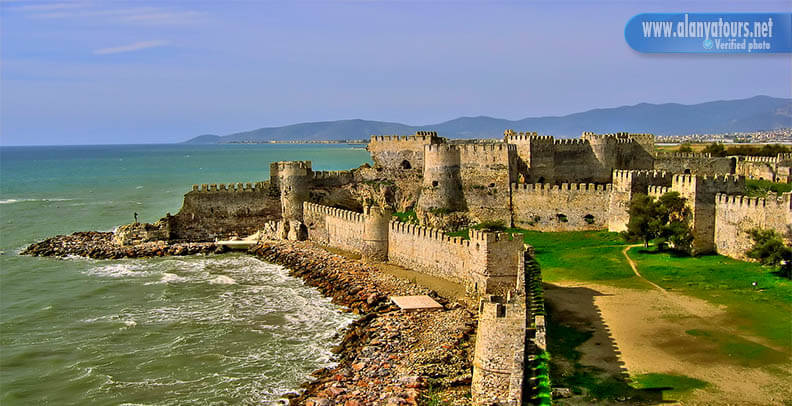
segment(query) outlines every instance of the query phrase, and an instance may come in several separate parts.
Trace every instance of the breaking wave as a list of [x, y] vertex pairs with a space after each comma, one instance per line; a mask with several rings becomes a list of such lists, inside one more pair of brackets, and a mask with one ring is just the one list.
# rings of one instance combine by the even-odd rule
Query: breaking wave
[[14, 203], [33, 202], [52, 202], [71, 201], [76, 199], [60, 198], [21, 198], [19, 199], [4, 199], [0, 200], [0, 204], [10, 204]]

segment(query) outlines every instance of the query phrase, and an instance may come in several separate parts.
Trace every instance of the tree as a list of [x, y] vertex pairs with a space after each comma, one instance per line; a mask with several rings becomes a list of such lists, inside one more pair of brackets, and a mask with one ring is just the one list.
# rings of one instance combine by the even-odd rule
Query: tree
[[774, 230], [765, 230], [757, 228], [749, 231], [749, 233], [754, 242], [753, 246], [746, 251], [746, 255], [750, 258], [758, 260], [761, 264], [779, 268], [783, 276], [787, 278], [792, 278], [792, 248], [784, 244], [782, 236]]
[[690, 252], [693, 240], [693, 236], [689, 224], [690, 210], [686, 203], [686, 199], [682, 198], [677, 192], [669, 192], [662, 195], [657, 202], [659, 205], [658, 212], [662, 217], [658, 220], [661, 224], [657, 244], [660, 250], [664, 249], [666, 244], [670, 243], [676, 251], [686, 252]]
[[758, 153], [758, 155], [763, 156], [776, 156], [781, 153], [786, 153], [790, 152], [790, 149], [781, 145], [777, 144], [767, 144], [762, 147]]
[[629, 221], [627, 225], [627, 229], [622, 235], [628, 240], [640, 240], [644, 242], [644, 247], [648, 247], [650, 241], [658, 236], [659, 226], [656, 221], [657, 214], [654, 199], [644, 194], [636, 194], [632, 199], [628, 210], [629, 216]]
[[675, 250], [689, 252], [693, 239], [689, 223], [690, 211], [682, 197], [676, 192], [669, 192], [656, 199], [644, 194], [636, 194], [631, 201], [628, 211], [630, 218], [626, 231], [622, 233], [626, 240], [641, 240], [646, 248], [651, 240], [656, 240], [658, 250], [663, 250], [669, 245], [673, 246]]
[[704, 148], [701, 152], [711, 154], [711, 156], [716, 157], [723, 157], [727, 155], [725, 148], [722, 143], [712, 143]]
[[686, 142], [685, 142], [681, 144], [678, 150], [678, 152], [685, 153], [692, 153], [693, 151], [691, 144], [692, 143]]

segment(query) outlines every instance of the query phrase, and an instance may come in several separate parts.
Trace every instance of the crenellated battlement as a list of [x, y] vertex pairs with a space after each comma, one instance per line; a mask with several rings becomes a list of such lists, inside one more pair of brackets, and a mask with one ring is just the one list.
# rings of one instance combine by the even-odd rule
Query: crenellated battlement
[[716, 194], [716, 204], [719, 206], [729, 206], [733, 208], [764, 208], [770, 205], [786, 208], [788, 211], [792, 212], [792, 191], [778, 195], [770, 192], [767, 197], [750, 197], [742, 195], [730, 195], [723, 193]]
[[366, 215], [362, 213], [355, 212], [338, 208], [331, 207], [309, 202], [304, 202], [303, 207], [304, 213], [319, 214], [353, 222], [362, 223], [365, 221]]
[[504, 139], [508, 142], [538, 142], [553, 143], [554, 137], [545, 135], [541, 136], [536, 132], [516, 132], [510, 129], [504, 130]]
[[461, 237], [455, 237], [449, 236], [439, 229], [412, 224], [405, 223], [394, 220], [389, 222], [389, 230], [393, 233], [406, 234], [418, 238], [443, 242], [466, 247], [470, 247], [472, 241]]
[[413, 142], [436, 143], [443, 139], [438, 136], [436, 131], [417, 131], [416, 134], [404, 136], [396, 135], [371, 135], [370, 140], [372, 142]]
[[425, 152], [430, 153], [458, 153], [460, 149], [458, 145], [446, 144], [428, 144], [424, 146]]
[[780, 160], [779, 156], [772, 157], [762, 156], [742, 156], [737, 158], [738, 160], [746, 162], [768, 163], [769, 164], [777, 164]]
[[653, 140], [655, 135], [647, 133], [636, 133], [622, 132], [599, 134], [593, 132], [585, 131], [581, 134], [581, 138], [588, 139], [601, 139], [605, 140], [612, 139], [634, 139]]
[[470, 229], [469, 232], [470, 240], [474, 242], [480, 242], [488, 244], [496, 243], [502, 241], [513, 241], [518, 240], [522, 242], [523, 238], [521, 234], [517, 234], [498, 232], [490, 232], [478, 230]]
[[589, 140], [585, 139], [569, 139], [564, 138], [560, 139], [554, 139], [553, 142], [556, 145], [590, 145]]
[[736, 175], [702, 175], [680, 174], [675, 174], [673, 177], [673, 184], [675, 185], [697, 184], [704, 185], [719, 185], [738, 184], [744, 181], [744, 176]]
[[617, 170], [619, 169], [613, 171], [613, 178], [614, 184], [617, 180], [623, 182], [641, 179], [652, 180], [670, 179], [672, 174], [666, 171], [652, 170]]
[[776, 157], [780, 164], [781, 163], [789, 161], [792, 161], [792, 153], [779, 153]]
[[313, 171], [311, 175], [313, 179], [317, 180], [321, 180], [335, 178], [350, 178], [350, 179], [354, 176], [354, 172], [349, 170], [340, 170], [336, 171]]
[[391, 232], [410, 235], [422, 239], [438, 241], [467, 247], [471, 247], [471, 244], [475, 244], [479, 248], [486, 247], [487, 244], [497, 243], [501, 241], [523, 241], [522, 234], [517, 234], [476, 230], [469, 230], [469, 239], [465, 239], [461, 237], [449, 236], [441, 230], [429, 227], [406, 223], [395, 220], [389, 222], [389, 228]]
[[546, 183], [524, 184], [512, 183], [512, 190], [516, 193], [538, 193], [558, 191], [573, 191], [606, 192], [610, 192], [612, 189], [612, 184], [579, 183], [572, 183], [552, 184]]
[[691, 159], [696, 158], [712, 158], [712, 155], [710, 153], [678, 152], [657, 152], [654, 156], [658, 159], [683, 158], [687, 158]]
[[201, 184], [200, 186], [196, 184], [192, 185], [192, 192], [254, 192], [268, 191], [269, 182], [258, 182], [252, 183], [248, 182], [246, 183], [213, 184]]
[[648, 188], [647, 194], [650, 196], [661, 196], [671, 191], [671, 188], [667, 186], [663, 186], [651, 185]]
[[455, 153], [461, 153], [470, 154], [506, 151], [516, 151], [516, 147], [517, 146], [505, 143], [475, 143], [453, 144], [447, 144], [428, 144], [424, 146], [425, 152], [434, 154]]
[[464, 144], [458, 144], [457, 146], [460, 152], [469, 154], [473, 153], [486, 152], [509, 151], [516, 151], [516, 146], [511, 144], [503, 143], [468, 143]]
[[277, 166], [279, 171], [283, 171], [296, 169], [305, 170], [311, 170], [311, 161], [278, 161]]

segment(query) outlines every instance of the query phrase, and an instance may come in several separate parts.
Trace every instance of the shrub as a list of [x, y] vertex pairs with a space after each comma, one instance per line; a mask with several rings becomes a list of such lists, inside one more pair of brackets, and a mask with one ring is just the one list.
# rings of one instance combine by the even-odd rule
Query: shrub
[[474, 228], [480, 230], [492, 232], [497, 231], [504, 231], [507, 229], [506, 225], [503, 221], [497, 220], [485, 220], [478, 224], [473, 227]]
[[792, 278], [792, 248], [784, 244], [782, 236], [773, 230], [765, 230], [756, 228], [750, 231], [750, 235], [754, 242], [753, 246], [745, 252], [747, 256], [757, 260], [764, 265], [778, 267], [784, 277]]
[[753, 197], [765, 197], [769, 192], [780, 194], [792, 191], [792, 184], [788, 183], [778, 183], [767, 180], [755, 179], [746, 179], [746, 195]]

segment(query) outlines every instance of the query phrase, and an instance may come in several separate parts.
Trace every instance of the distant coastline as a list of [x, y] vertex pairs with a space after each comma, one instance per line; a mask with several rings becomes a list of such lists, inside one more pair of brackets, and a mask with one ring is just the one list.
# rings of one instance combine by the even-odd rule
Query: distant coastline
[[281, 140], [259, 141], [252, 140], [248, 141], [238, 141], [220, 142], [217, 144], [340, 144], [361, 145], [365, 145], [369, 143], [369, 140], [359, 139], [361, 140]]
[[595, 109], [561, 116], [530, 117], [514, 120], [486, 116], [460, 117], [443, 122], [416, 125], [393, 122], [355, 119], [315, 122], [305, 122], [276, 127], [267, 127], [224, 135], [210, 134], [200, 135], [183, 142], [193, 144], [260, 143], [341, 143], [368, 139], [372, 135], [405, 135], [424, 130], [436, 131], [440, 136], [452, 139], [486, 139], [501, 138], [505, 129], [536, 132], [541, 135], [549, 135], [559, 138], [578, 138], [583, 131], [594, 131], [600, 133], [628, 132], [639, 133], [650, 132], [657, 136], [690, 136], [713, 134], [751, 133], [792, 128], [792, 99], [763, 96], [757, 96], [740, 100], [716, 101], [687, 105], [672, 103], [656, 104], [644, 103], [628, 106]]

